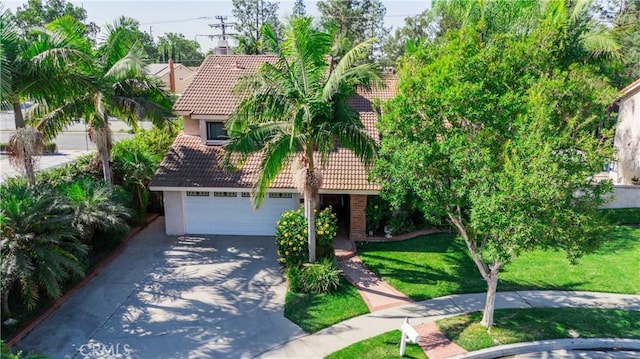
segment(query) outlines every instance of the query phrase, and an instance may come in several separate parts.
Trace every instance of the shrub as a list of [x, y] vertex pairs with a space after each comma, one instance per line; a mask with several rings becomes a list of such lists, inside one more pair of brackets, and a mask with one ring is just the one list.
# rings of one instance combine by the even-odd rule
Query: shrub
[[340, 282], [340, 275], [341, 271], [337, 267], [334, 260], [326, 258], [316, 263], [307, 263], [300, 267], [296, 266], [288, 268], [287, 273], [287, 277], [291, 291], [303, 293], [327, 293], [337, 289]]
[[57, 168], [52, 168], [39, 172], [37, 176], [38, 180], [37, 181], [40, 185], [50, 187], [59, 187], [70, 183], [81, 177], [90, 177], [98, 180], [102, 178], [101, 172], [95, 171], [91, 171], [90, 163], [95, 155], [89, 154], [80, 157], [69, 163]]
[[389, 203], [380, 196], [368, 196], [367, 200], [366, 213], [366, 226], [368, 231], [372, 231], [375, 233], [381, 233], [385, 225], [389, 223], [391, 216], [392, 211], [391, 211]]
[[[276, 242], [278, 249], [279, 262], [286, 267], [297, 266], [308, 261], [307, 222], [304, 214], [304, 210], [301, 206], [299, 209], [285, 212], [277, 223], [276, 232]], [[337, 232], [337, 219], [330, 206], [316, 213], [316, 241], [319, 258], [333, 254], [332, 245], [333, 240]], [[328, 252], [327, 248], [332, 248]]]

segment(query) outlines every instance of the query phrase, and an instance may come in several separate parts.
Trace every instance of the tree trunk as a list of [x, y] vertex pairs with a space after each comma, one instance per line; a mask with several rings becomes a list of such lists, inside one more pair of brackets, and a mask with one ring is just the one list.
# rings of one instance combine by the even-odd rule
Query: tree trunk
[[2, 301], [1, 299], [2, 305], [1, 303], [2, 308], [2, 312], [6, 318], [10, 318], [9, 298], [9, 293], [11, 286], [11, 282], [5, 289], [3, 293], [2, 294]]
[[22, 155], [24, 156], [23, 160], [25, 172], [28, 181], [28, 185], [31, 187], [35, 186], [35, 171], [33, 161], [33, 157], [26, 153]]
[[103, 148], [99, 148], [98, 150], [102, 161], [102, 165], [104, 177], [105, 182], [110, 185], [112, 184], [112, 180], [110, 162], [110, 151], [107, 149]]
[[312, 263], [316, 262], [316, 239], [315, 216], [314, 210], [315, 206], [315, 197], [310, 191], [306, 190], [304, 193], [304, 198], [305, 216], [307, 219], [308, 242], [309, 256], [309, 262]]
[[498, 275], [501, 264], [493, 264], [490, 271], [485, 277], [487, 284], [487, 292], [485, 306], [482, 319], [481, 324], [488, 328], [492, 328], [494, 321], [495, 299], [497, 289], [498, 279]]
[[16, 94], [13, 97], [13, 105], [12, 103], [14, 114], [14, 118], [15, 126], [16, 130], [20, 128], [25, 128], [26, 126], [26, 122], [25, 122], [19, 98]]

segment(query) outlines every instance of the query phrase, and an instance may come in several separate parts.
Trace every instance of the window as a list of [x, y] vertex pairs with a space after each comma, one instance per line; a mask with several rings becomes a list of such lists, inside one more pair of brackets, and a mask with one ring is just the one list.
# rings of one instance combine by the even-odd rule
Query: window
[[203, 197], [207, 197], [209, 196], [209, 192], [199, 191], [187, 191], [187, 196]]
[[237, 197], [237, 192], [214, 192], [214, 197]]
[[292, 198], [292, 193], [269, 193], [269, 198]]
[[224, 127], [224, 123], [220, 122], [207, 122], [207, 141], [223, 141], [228, 139], [227, 133]]

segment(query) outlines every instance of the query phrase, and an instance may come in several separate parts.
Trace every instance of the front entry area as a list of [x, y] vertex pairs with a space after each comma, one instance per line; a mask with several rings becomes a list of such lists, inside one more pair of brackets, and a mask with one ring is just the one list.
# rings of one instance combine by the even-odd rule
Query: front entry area
[[259, 235], [274, 236], [276, 223], [283, 212], [296, 208], [296, 194], [275, 192], [267, 194], [261, 207], [257, 210], [252, 206], [249, 192], [226, 191], [210, 192], [191, 191], [184, 194], [185, 233], [192, 234], [245, 235]]

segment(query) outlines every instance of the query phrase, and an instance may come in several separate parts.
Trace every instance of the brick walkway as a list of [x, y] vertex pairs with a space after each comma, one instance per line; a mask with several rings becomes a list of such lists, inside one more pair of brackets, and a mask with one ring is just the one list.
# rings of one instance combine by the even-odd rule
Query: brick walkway
[[[352, 283], [356, 288], [371, 312], [379, 311], [412, 303], [414, 301], [398, 291], [367, 268], [357, 255], [355, 243], [340, 235], [334, 242], [334, 247], [339, 267], [343, 272], [348, 281]], [[421, 324], [415, 327], [421, 337], [419, 344], [429, 359], [434, 359], [446, 358], [450, 356], [467, 352], [444, 336], [435, 323], [431, 322]], [[410, 234], [414, 236], [440, 232], [437, 230], [422, 230], [391, 240], [402, 240], [410, 238]], [[381, 241], [390, 239], [377, 239]]]

